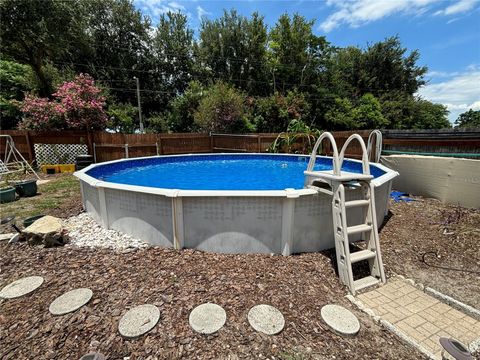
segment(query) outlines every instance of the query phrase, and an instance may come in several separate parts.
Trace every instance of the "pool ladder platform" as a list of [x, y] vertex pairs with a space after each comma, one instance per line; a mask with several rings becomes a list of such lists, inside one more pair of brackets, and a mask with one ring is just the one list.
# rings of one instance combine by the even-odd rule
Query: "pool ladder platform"
[[[381, 133], [377, 129], [370, 134], [367, 149], [363, 140], [358, 134], [351, 135], [344, 144], [339, 156], [335, 140], [331, 134], [326, 132], [321, 135], [313, 148], [305, 175], [305, 187], [314, 189], [322, 193], [332, 196], [332, 211], [335, 241], [336, 256], [340, 281], [346, 286], [353, 295], [358, 291], [367, 287], [386, 282], [380, 248], [374, 196], [374, 186], [371, 181], [374, 177], [370, 174], [369, 161], [369, 153], [371, 149], [372, 136], [377, 136], [377, 146], [381, 141]], [[346, 149], [353, 140], [358, 140], [362, 149], [362, 173], [356, 173], [341, 171]], [[333, 151], [333, 171], [313, 171], [318, 149], [324, 139], [328, 139], [331, 143]], [[363, 209], [363, 223], [349, 226], [347, 222], [347, 210], [359, 207]], [[350, 244], [349, 237], [361, 233], [367, 245], [365, 250], [350, 253]], [[354, 277], [352, 265], [362, 261], [368, 261], [369, 269], [369, 275], [362, 277]], [[358, 191], [362, 194], [360, 199], [346, 201], [346, 191]], [[380, 154], [377, 150], [377, 159]]]

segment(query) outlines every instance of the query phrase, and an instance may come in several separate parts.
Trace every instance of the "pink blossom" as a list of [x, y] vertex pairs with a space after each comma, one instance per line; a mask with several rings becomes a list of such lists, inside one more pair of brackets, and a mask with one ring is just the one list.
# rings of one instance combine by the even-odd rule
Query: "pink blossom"
[[53, 95], [55, 98], [51, 101], [45, 98], [38, 98], [27, 94], [22, 104], [21, 109], [24, 114], [24, 118], [18, 128], [27, 129], [41, 130], [50, 129], [87, 129], [92, 130], [105, 128], [107, 120], [107, 116], [104, 109], [105, 105], [105, 97], [101, 95], [101, 89], [95, 86], [94, 80], [87, 74], [80, 74], [72, 81], [66, 82], [61, 85]]

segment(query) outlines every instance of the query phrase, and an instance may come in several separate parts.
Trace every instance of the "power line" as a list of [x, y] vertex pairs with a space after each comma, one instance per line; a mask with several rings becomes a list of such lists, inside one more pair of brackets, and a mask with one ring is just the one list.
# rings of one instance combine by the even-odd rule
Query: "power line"
[[[90, 64], [67, 62], [54, 61], [53, 64], [62, 64], [82, 66], [89, 67], [95, 67], [107, 69], [123, 71], [135, 73], [140, 73], [152, 75], [158, 74], [162, 75], [162, 73], [158, 71], [149, 70], [131, 69], [119, 67], [105, 66]], [[234, 82], [248, 82], [261, 84], [265, 84], [271, 86], [273, 82], [267, 81], [258, 80], [250, 79], [244, 79], [226, 78], [210, 76], [206, 75], [202, 76], [195, 74], [186, 74], [193, 80], [218, 80]], [[318, 84], [308, 84], [294, 83], [284, 82], [280, 80], [275, 80], [279, 83], [284, 86], [289, 86], [299, 88], [310, 88]], [[389, 93], [393, 91], [398, 91], [398, 89], [392, 90], [383, 89], [367, 88], [363, 88], [364, 90], [378, 92]], [[97, 81], [109, 81], [109, 79], [97, 79]], [[116, 81], [121, 82], [121, 80], [113, 80]]]

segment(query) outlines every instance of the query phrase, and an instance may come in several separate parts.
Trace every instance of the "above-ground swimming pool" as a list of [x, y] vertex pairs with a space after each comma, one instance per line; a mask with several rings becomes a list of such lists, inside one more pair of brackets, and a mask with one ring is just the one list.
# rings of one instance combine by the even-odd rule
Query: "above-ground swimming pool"
[[[231, 253], [274, 253], [287, 255], [293, 253], [320, 251], [334, 246], [331, 206], [331, 197], [315, 190], [303, 188], [305, 171], [310, 156], [275, 154], [197, 154], [125, 159], [92, 165], [74, 174], [80, 179], [84, 207], [86, 211], [105, 227], [121, 231], [155, 245]], [[370, 171], [374, 178], [377, 220], [380, 225], [385, 214], [392, 180], [397, 173], [379, 164], [370, 163]], [[362, 165], [360, 161], [346, 159], [341, 170], [362, 173]], [[318, 156], [314, 170], [328, 170], [332, 168], [332, 158]], [[363, 209], [351, 209], [347, 215], [351, 224], [362, 223]], [[347, 201], [362, 197], [358, 191], [348, 191]]]

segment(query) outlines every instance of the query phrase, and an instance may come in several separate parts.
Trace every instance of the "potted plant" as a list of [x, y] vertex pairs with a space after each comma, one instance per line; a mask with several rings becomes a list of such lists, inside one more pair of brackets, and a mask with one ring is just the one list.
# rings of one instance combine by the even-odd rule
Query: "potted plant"
[[6, 175], [4, 180], [0, 185], [0, 203], [5, 203], [12, 202], [16, 200], [16, 195], [15, 197], [16, 189], [12, 186], [10, 185], [8, 175]]

